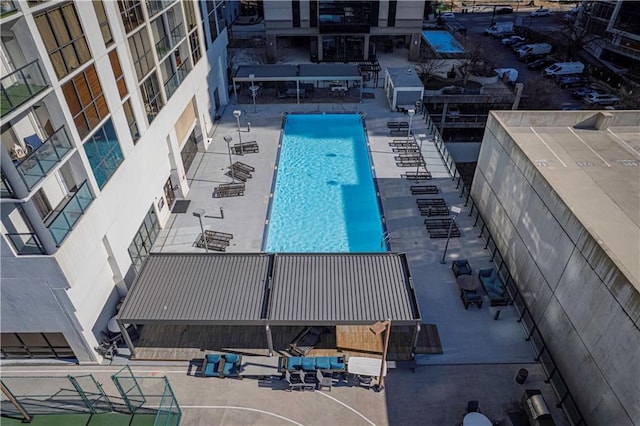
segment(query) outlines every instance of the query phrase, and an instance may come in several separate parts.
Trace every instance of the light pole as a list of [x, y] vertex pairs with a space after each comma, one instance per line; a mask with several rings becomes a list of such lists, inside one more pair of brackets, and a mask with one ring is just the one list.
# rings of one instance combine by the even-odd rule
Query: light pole
[[257, 88], [254, 83], [255, 74], [250, 74], [249, 76], [251, 83], [251, 91], [253, 100], [254, 112], [255, 113], [257, 112], [256, 107], [256, 96]]
[[235, 183], [234, 169], [232, 163], [230, 144], [233, 138], [229, 135], [227, 135], [223, 137], [228, 146], [228, 154], [229, 158], [230, 166], [229, 165], [231, 171], [232, 183]]
[[[419, 134], [418, 137], [420, 141], [419, 151], [420, 155], [420, 158], [424, 158], [422, 155], [422, 148], [424, 139], [426, 139], [426, 134]], [[420, 164], [419, 160], [418, 163], [416, 171], [416, 183], [418, 183], [418, 176]], [[426, 162], [425, 164], [425, 170], [426, 168]]]
[[202, 238], [204, 243], [205, 252], [208, 253], [207, 243], [204, 231], [202, 220], [202, 216], [206, 215], [205, 214], [205, 210], [201, 208], [195, 208], [193, 212], [193, 216], [198, 217], [199, 222], [201, 231]]
[[413, 117], [415, 114], [415, 110], [413, 109], [409, 109], [407, 112], [409, 116], [409, 125], [407, 135], [407, 143], [409, 142], [409, 138], [411, 134], [412, 121]]
[[451, 207], [451, 212], [454, 214], [451, 219], [450, 224], [448, 231], [447, 238], [444, 251], [443, 256], [440, 263], [445, 265], [445, 259], [448, 246], [453, 225], [455, 223], [455, 219], [457, 215], [461, 212], [461, 208], [454, 206]]
[[384, 389], [384, 384], [385, 362], [387, 354], [390, 334], [391, 321], [392, 320], [388, 319], [384, 321], [379, 321], [369, 327], [369, 330], [377, 336], [381, 333], [386, 330], [381, 365], [378, 382], [378, 392], [382, 392]]
[[237, 128], [239, 136], [240, 151], [240, 155], [243, 155], [243, 149], [241, 136], [240, 121], [240, 117], [242, 113], [240, 110], [235, 110], [234, 109], [233, 114], [237, 121]]

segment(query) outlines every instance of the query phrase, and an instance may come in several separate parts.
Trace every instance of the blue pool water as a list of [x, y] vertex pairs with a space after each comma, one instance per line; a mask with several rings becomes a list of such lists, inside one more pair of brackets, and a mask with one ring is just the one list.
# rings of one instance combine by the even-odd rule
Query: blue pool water
[[452, 35], [452, 34], [446, 31], [423, 31], [422, 34], [423, 38], [427, 41], [436, 52], [441, 53], [464, 53], [464, 49]]
[[274, 194], [271, 207], [266, 248], [266, 252], [381, 252], [387, 249], [382, 243], [383, 230], [380, 211], [375, 189], [363, 125], [358, 114], [303, 114], [287, 116], [279, 155]]

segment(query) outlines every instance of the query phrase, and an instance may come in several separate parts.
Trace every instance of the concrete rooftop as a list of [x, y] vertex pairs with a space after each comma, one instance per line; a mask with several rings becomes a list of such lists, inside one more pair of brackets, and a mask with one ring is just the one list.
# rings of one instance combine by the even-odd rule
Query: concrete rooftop
[[547, 181], [633, 284], [640, 291], [640, 192], [640, 111], [572, 111], [560, 114], [554, 111], [523, 112], [519, 111], [493, 111], [493, 116], [503, 124], [509, 135]]

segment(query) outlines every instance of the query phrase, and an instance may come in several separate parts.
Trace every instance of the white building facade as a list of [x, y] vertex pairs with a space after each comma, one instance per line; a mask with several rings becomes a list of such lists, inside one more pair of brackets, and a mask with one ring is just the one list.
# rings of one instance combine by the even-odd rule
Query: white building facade
[[225, 1], [119, 1], [38, 1], [4, 2], [0, 17], [2, 41], [0, 64], [2, 68], [1, 143], [2, 176], [1, 301], [1, 346], [3, 359], [38, 358], [75, 358], [79, 363], [99, 361], [95, 349], [118, 303], [126, 293], [160, 229], [168, 219], [173, 201], [188, 196], [189, 186], [186, 175], [196, 153], [207, 149], [214, 118], [228, 100], [226, 64], [227, 26], [233, 15], [233, 4]]

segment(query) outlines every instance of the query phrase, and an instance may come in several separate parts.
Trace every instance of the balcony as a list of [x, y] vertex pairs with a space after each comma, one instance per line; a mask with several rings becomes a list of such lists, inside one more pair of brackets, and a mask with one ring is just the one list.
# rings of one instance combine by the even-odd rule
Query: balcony
[[61, 161], [64, 156], [73, 148], [67, 135], [66, 130], [64, 126], [56, 130], [53, 135], [42, 143], [35, 135], [31, 137], [30, 145], [32, 152], [16, 163], [16, 168], [28, 189], [31, 190], [39, 181], [43, 179], [52, 168]]
[[178, 44], [184, 39], [185, 35], [184, 27], [182, 23], [180, 23], [175, 27], [170, 30], [171, 38], [174, 46]]
[[164, 9], [175, 2], [175, 0], [151, 0], [147, 2], [147, 6], [149, 17], [151, 18]]
[[163, 58], [170, 52], [171, 48], [168, 37], [163, 37], [162, 39], [155, 44], [156, 52], [159, 60], [162, 61], [162, 57]]
[[1, 2], [0, 11], [0, 19], [7, 17], [16, 13], [18, 10], [13, 1], [3, 1]]
[[71, 231], [74, 226], [83, 215], [93, 200], [93, 196], [89, 188], [87, 181], [84, 181], [74, 194], [69, 198], [65, 199], [56, 209], [57, 212], [47, 226], [57, 245], [60, 246], [63, 241]]
[[11, 112], [44, 90], [48, 87], [38, 60], [32, 62], [3, 77], [0, 84], [0, 118]]
[[18, 255], [37, 255], [46, 254], [42, 245], [34, 233], [7, 233], [6, 235], [9, 240], [12, 244]]
[[167, 99], [169, 99], [175, 92], [179, 86], [181, 82], [181, 80], [179, 75], [177, 72], [171, 76], [164, 84]]

